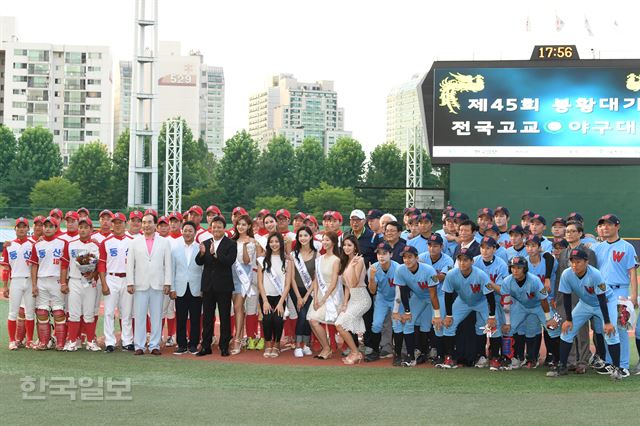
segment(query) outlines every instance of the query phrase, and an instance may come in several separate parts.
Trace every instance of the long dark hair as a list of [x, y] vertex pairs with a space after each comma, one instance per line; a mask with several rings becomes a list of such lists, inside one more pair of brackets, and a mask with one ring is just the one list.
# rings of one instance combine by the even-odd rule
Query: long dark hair
[[332, 253], [337, 257], [340, 258], [340, 250], [338, 244], [339, 241], [337, 233], [336, 233], [332, 231], [326, 231], [323, 236], [324, 239], [325, 235], [327, 237], [332, 241], [333, 245]]
[[272, 264], [271, 261], [272, 253], [273, 253], [270, 245], [270, 241], [273, 237], [277, 238], [280, 244], [280, 251], [279, 255], [281, 259], [282, 263], [282, 271], [285, 272], [285, 253], [284, 240], [282, 236], [279, 232], [274, 232], [269, 235], [267, 239], [266, 250], [264, 261], [264, 269], [270, 273]]
[[253, 223], [251, 217], [247, 215], [242, 215], [237, 219], [236, 223], [233, 228], [234, 234], [233, 232], [232, 240], [236, 240], [237, 241], [240, 235], [237, 229], [237, 224], [240, 220], [244, 220], [247, 223], [248, 227], [247, 231], [247, 235], [253, 239], [254, 235], [252, 227]]
[[[345, 241], [350, 241], [354, 246], [354, 255], [358, 255], [360, 252], [358, 241], [356, 237], [352, 234], [347, 235], [349, 236], [344, 237], [342, 244], [344, 248]], [[345, 254], [343, 250], [341, 250], [339, 258], [340, 258], [340, 263], [339, 276], [343, 273], [347, 266], [349, 262], [349, 257]]]
[[316, 252], [316, 249], [313, 243], [313, 233], [309, 227], [307, 226], [302, 226], [297, 230], [296, 235], [296, 244], [294, 250], [294, 254], [296, 259], [299, 260], [299, 253], [302, 246], [302, 245], [299, 239], [299, 234], [302, 230], [303, 231], [307, 232], [310, 237], [309, 245], [312, 252]]

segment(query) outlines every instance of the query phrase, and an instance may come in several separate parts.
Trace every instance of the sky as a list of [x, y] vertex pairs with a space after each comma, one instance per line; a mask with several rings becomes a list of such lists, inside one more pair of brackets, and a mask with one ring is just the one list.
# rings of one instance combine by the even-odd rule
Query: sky
[[[637, 0], [579, 1], [574, 0], [554, 1], [489, 0], [484, 2], [464, 0], [442, 2], [401, 0], [389, 1], [331, 0], [316, 1], [260, 0], [245, 1], [159, 0], [159, 40], [180, 41], [185, 54], [192, 49], [202, 52], [206, 64], [224, 67], [226, 87], [225, 112], [225, 140], [248, 125], [248, 99], [251, 94], [263, 89], [270, 74], [291, 73], [300, 81], [334, 80], [339, 104], [345, 111], [345, 129], [350, 130], [368, 152], [386, 140], [386, 97], [392, 88], [410, 79], [415, 74], [426, 74], [434, 60], [511, 59], [528, 60], [535, 44], [576, 44], [582, 58], [640, 58], [640, 4]], [[71, 44], [107, 45], [112, 49], [115, 76], [119, 60], [131, 60], [133, 50], [134, 0], [61, 0], [3, 1], [1, 15], [16, 17], [20, 41]], [[557, 31], [557, 17], [564, 23]]]

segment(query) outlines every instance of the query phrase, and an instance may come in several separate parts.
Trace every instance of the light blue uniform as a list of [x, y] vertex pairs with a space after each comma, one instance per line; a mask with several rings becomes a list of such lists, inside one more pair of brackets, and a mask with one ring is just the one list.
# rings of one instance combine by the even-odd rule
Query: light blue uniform
[[458, 243], [454, 241], [448, 241], [446, 237], [446, 232], [442, 229], [437, 231], [438, 234], [440, 234], [444, 241], [446, 245], [447, 246], [443, 245], [443, 252], [444, 252], [451, 257], [453, 257], [458, 246]]
[[[544, 312], [541, 305], [541, 300], [547, 299], [548, 295], [541, 281], [534, 275], [528, 272], [526, 276], [524, 284], [520, 286], [512, 274], [505, 278], [501, 287], [501, 295], [511, 295], [512, 304], [511, 309], [511, 334], [520, 327], [525, 320], [532, 317], [537, 320], [537, 328], [546, 327], [546, 320]], [[553, 338], [560, 336], [560, 327], [552, 330], [547, 329], [550, 336]]]
[[[391, 313], [393, 309], [395, 298], [395, 288], [394, 279], [397, 268], [401, 265], [391, 259], [389, 269], [385, 272], [381, 267], [379, 262], [374, 263], [376, 270], [375, 278], [377, 286], [376, 295], [374, 301], [374, 313], [371, 331], [375, 333], [380, 333], [387, 315]], [[395, 333], [402, 333], [402, 323], [399, 321], [392, 321], [392, 328]], [[403, 311], [402, 304], [400, 303], [401, 312]]]
[[[408, 241], [407, 245], [411, 246], [416, 247], [419, 254], [428, 253], [428, 239], [421, 235], [418, 236]], [[447, 251], [448, 241], [443, 237], [442, 253], [446, 253]]]
[[[454, 262], [452, 258], [446, 254], [442, 253], [440, 259], [433, 263], [429, 253], [424, 253], [419, 256], [419, 261], [432, 266], [435, 270], [437, 274], [444, 273], [445, 275], [453, 268]], [[443, 283], [439, 283], [437, 287], [437, 292], [439, 301], [441, 317], [443, 319], [446, 315], [445, 301], [444, 298]], [[436, 336], [443, 336], [443, 327], [435, 331]]]
[[[612, 322], [616, 321], [617, 315], [617, 301], [611, 288], [603, 280], [600, 271], [588, 264], [587, 270], [584, 276], [580, 278], [574, 273], [572, 269], [566, 269], [562, 274], [560, 280], [559, 291], [563, 293], [569, 294], [573, 293], [579, 297], [579, 301], [572, 311], [573, 327], [565, 334], [561, 334], [561, 339], [568, 343], [572, 343], [575, 336], [583, 325], [593, 317], [598, 317], [597, 323], [602, 333], [604, 324], [604, 320], [597, 296], [600, 294], [605, 294], [607, 301], [607, 306], [609, 317]], [[604, 334], [604, 339], [608, 345], [616, 344], [620, 342], [620, 333], [618, 332], [610, 336]]]
[[[620, 297], [625, 298], [629, 296], [629, 287], [630, 279], [629, 270], [637, 266], [636, 252], [633, 246], [624, 240], [620, 239], [613, 243], [605, 242], [598, 244], [592, 248], [596, 255], [598, 267], [604, 281], [612, 290], [614, 295], [613, 298], [616, 304]], [[630, 349], [628, 333], [624, 328], [618, 328], [620, 339], [621, 350], [620, 367], [628, 369], [630, 360]], [[640, 334], [640, 329], [637, 323], [636, 328], [636, 339]], [[617, 324], [617, 312], [615, 316], [611, 318], [612, 323]], [[607, 352], [607, 362], [611, 362], [610, 356]]]
[[547, 252], [552, 253], [553, 248], [553, 244], [551, 240], [542, 237], [541, 240], [541, 244], [542, 252]]
[[509, 261], [514, 257], [519, 256], [517, 257], [522, 257], [526, 259], [528, 259], [528, 254], [526, 251], [526, 247], [524, 244], [520, 250], [516, 250], [514, 246], [509, 247], [506, 251], [507, 257], [507, 261]]
[[459, 268], [452, 269], [446, 276], [443, 286], [444, 293], [457, 293], [457, 297], [453, 304], [452, 311], [453, 320], [450, 326], [444, 328], [444, 336], [455, 336], [458, 325], [474, 310], [476, 314], [476, 335], [482, 335], [484, 330], [480, 329], [486, 325], [489, 310], [486, 295], [492, 293], [491, 281], [488, 275], [479, 268], [472, 266], [472, 270], [468, 277], [464, 277]]
[[[493, 261], [487, 265], [483, 260], [481, 255], [479, 255], [474, 258], [474, 266], [484, 271], [489, 277], [491, 281], [499, 285], [502, 285], [503, 279], [509, 275], [508, 265], [504, 260], [494, 255]], [[505, 322], [504, 311], [501, 302], [501, 295], [495, 292], [496, 308], [497, 331], [493, 333], [492, 337], [501, 337], [501, 327]]]
[[502, 232], [497, 240], [498, 244], [506, 249], [507, 249], [512, 246], [511, 245], [510, 237], [509, 232]]
[[431, 330], [432, 309], [429, 288], [434, 287], [438, 285], [437, 275], [435, 270], [432, 266], [422, 263], [418, 263], [418, 268], [415, 273], [411, 272], [405, 265], [400, 265], [396, 270], [394, 281], [395, 285], [408, 287], [411, 291], [409, 302], [412, 319], [404, 323], [403, 328], [403, 334], [413, 334], [415, 326], [419, 326], [421, 332], [427, 332]]
[[[528, 338], [533, 337], [542, 333], [542, 329], [539, 323], [537, 316], [533, 315], [529, 315], [526, 320], [517, 331], [520, 334], [525, 333]], [[546, 274], [546, 259], [541, 252], [540, 261], [537, 265], [533, 264], [529, 258], [527, 258], [529, 271], [527, 271], [537, 277], [544, 287], [544, 283]], [[555, 282], [557, 267], [557, 262], [554, 258], [554, 265], [552, 269], [552, 273], [550, 279], [551, 283]], [[552, 286], [552, 291], [548, 296], [549, 301], [553, 300], [555, 296], [553, 292], [553, 284]]]

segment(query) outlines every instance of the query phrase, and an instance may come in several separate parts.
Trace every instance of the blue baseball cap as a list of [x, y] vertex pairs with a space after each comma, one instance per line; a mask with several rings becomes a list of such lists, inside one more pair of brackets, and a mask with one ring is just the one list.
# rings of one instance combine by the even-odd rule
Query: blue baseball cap
[[418, 217], [418, 221], [426, 221], [433, 222], [433, 219], [431, 214], [427, 212], [422, 212]]
[[612, 214], [608, 214], [599, 218], [598, 222], [596, 223], [599, 225], [605, 222], [609, 222], [613, 224], [614, 225], [619, 225], [620, 221], [618, 217]]
[[378, 244], [375, 249], [376, 252], [381, 251], [392, 252], [392, 247], [386, 242], [382, 242]]
[[507, 216], [508, 217], [510, 217], [510, 213], [507, 207], [501, 206], [497, 206], [495, 209], [494, 214], [498, 214], [500, 212]]
[[542, 223], [544, 225], [546, 225], [546, 220], [543, 216], [539, 214], [536, 214], [532, 216], [530, 220], [533, 222], [534, 221], [538, 221]]
[[569, 259], [575, 259], [575, 258], [584, 260], [588, 260], [588, 254], [583, 250], [579, 248], [578, 248], [571, 250], [571, 251], [569, 255]]
[[557, 237], [559, 238], [554, 238], [552, 243], [553, 247], [566, 248], [569, 246], [568, 242], [563, 238]]
[[539, 246], [541, 246], [541, 240], [538, 236], [535, 235], [528, 237], [525, 243], [525, 244], [534, 243], [538, 245]]
[[469, 258], [467, 259], [473, 260], [472, 252], [470, 249], [466, 248], [462, 248], [458, 253], [456, 257], [457, 258], [464, 257], [462, 256]]
[[477, 217], [480, 217], [485, 215], [490, 217], [492, 219], [494, 215], [493, 210], [485, 207], [486, 208], [482, 208], [477, 211]]
[[524, 235], [525, 233], [524, 229], [519, 225], [512, 225], [509, 230], [509, 234], [516, 233], [521, 234], [519, 235]]
[[576, 212], [570, 212], [566, 219], [568, 221], [566, 222], [573, 221], [574, 221], [582, 223], [584, 222], [584, 218], [583, 217], [580, 213]]
[[420, 210], [414, 207], [408, 207], [403, 210], [403, 214], [406, 215], [416, 215], [420, 214]]
[[469, 218], [467, 214], [462, 212], [456, 212], [455, 217], [455, 219], [462, 222], [463, 221], [469, 220]]
[[481, 240], [480, 244], [481, 246], [484, 245], [495, 248], [497, 247], [497, 243], [495, 239], [491, 237], [485, 237]]
[[434, 233], [429, 237], [428, 242], [428, 244], [434, 244], [443, 245], [444, 243], [443, 239], [440, 234], [436, 233]]
[[372, 209], [368, 211], [367, 215], [367, 219], [378, 219], [382, 217], [383, 216], [383, 212], [380, 210], [376, 209]]
[[524, 210], [522, 214], [521, 215], [521, 219], [525, 217], [531, 218], [536, 214], [533, 211], [529, 210]]
[[416, 248], [417, 247], [406, 245], [403, 249], [401, 254], [402, 254], [403, 257], [406, 254], [412, 254], [416, 256], [418, 256], [418, 252]]

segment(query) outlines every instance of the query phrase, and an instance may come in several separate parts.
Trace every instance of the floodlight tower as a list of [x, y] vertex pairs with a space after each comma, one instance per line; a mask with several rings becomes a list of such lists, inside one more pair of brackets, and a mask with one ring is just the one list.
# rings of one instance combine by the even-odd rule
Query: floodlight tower
[[158, 43], [158, 0], [135, 0], [134, 56], [132, 64], [131, 116], [130, 125], [129, 166], [128, 195], [128, 205], [157, 209], [158, 197], [158, 123], [156, 119], [157, 111], [157, 65]]
[[421, 188], [423, 183], [422, 179], [423, 171], [423, 151], [421, 133], [421, 128], [418, 126], [406, 130], [406, 153], [407, 157], [406, 168], [406, 200], [405, 198], [406, 207], [414, 207], [416, 200], [416, 188]]

